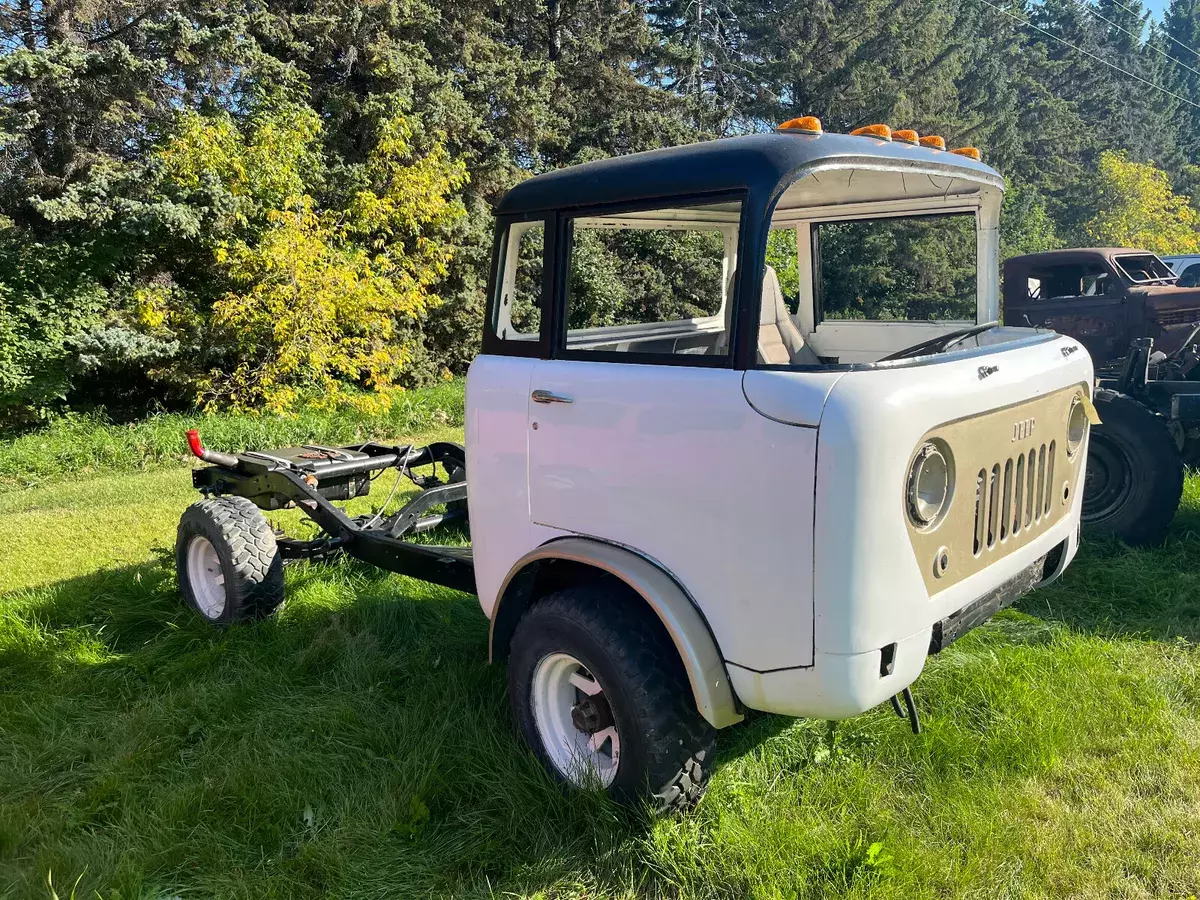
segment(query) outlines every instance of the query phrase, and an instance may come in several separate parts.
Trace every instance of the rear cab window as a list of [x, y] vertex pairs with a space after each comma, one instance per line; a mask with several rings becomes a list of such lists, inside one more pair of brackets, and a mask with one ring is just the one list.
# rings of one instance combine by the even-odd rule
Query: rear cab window
[[540, 342], [546, 280], [547, 223], [542, 219], [512, 223], [502, 230], [499, 245], [499, 270], [496, 282], [497, 295], [493, 300], [489, 332], [502, 342], [509, 344], [517, 343], [532, 347]]

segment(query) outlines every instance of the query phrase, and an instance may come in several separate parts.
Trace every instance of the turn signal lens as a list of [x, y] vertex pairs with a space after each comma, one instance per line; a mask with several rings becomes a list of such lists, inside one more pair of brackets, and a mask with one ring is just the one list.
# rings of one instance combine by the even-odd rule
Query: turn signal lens
[[962, 147], [951, 150], [951, 153], [967, 157], [976, 161], [981, 161], [981, 153], [976, 147]]
[[816, 116], [804, 116], [802, 117], [794, 118], [787, 121], [777, 127], [777, 131], [788, 131], [797, 132], [805, 134], [820, 135], [824, 132], [821, 121]]
[[892, 140], [916, 146], [919, 142], [919, 134], [914, 130], [906, 130], [901, 130], [893, 131], [891, 135]]
[[914, 524], [920, 528], [930, 527], [938, 522], [948, 505], [952, 486], [952, 471], [948, 448], [931, 441], [924, 444], [917, 453], [910, 469], [907, 488], [909, 514]]
[[1085, 406], [1082, 397], [1076, 397], [1069, 411], [1067, 427], [1067, 452], [1069, 457], [1074, 457], [1082, 444], [1088, 428], [1088, 420]]
[[866, 136], [888, 141], [892, 139], [891, 131], [889, 126], [885, 124], [872, 124], [852, 130], [850, 134], [854, 136]]
[[941, 136], [933, 135], [920, 137], [919, 142], [921, 146], [942, 151], [946, 150], [946, 142]]

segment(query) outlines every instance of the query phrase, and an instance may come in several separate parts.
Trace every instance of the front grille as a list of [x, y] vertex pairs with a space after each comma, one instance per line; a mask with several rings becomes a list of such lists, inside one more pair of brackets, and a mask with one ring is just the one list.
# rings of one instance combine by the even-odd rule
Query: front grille
[[1053, 440], [1019, 452], [1016, 456], [980, 469], [976, 476], [973, 552], [976, 557], [1013, 537], [1034, 532], [1049, 523], [1055, 491], [1054, 472], [1057, 442]]
[[1200, 310], [1192, 309], [1184, 309], [1186, 310], [1164, 311], [1155, 313], [1154, 317], [1159, 324], [1164, 325], [1187, 324], [1192, 324], [1200, 322]]
[[[928, 431], [916, 445], [918, 449], [926, 442], [937, 441], [953, 456], [950, 499], [941, 519], [932, 527], [918, 525], [909, 514], [907, 492], [902, 506], [913, 550], [931, 596], [983, 570], [1051, 530], [1076, 507], [1079, 499], [1071, 494], [1079, 483], [1085, 453], [1066, 453], [1066, 437], [1071, 406], [1075, 398], [1086, 394], [1087, 386], [1081, 383], [1022, 403], [945, 423]], [[905, 480], [900, 489], [906, 492], [909, 484]]]

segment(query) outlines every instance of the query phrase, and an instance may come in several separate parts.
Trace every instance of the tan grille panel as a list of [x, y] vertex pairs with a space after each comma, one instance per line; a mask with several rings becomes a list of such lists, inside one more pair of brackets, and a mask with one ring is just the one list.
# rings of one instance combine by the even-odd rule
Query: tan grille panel
[[[903, 501], [911, 540], [929, 592], [933, 594], [979, 571], [1029, 542], [1064, 517], [1078, 499], [1072, 495], [1083, 453], [1068, 458], [1066, 451], [1067, 424], [1073, 399], [1085, 393], [1084, 386], [1075, 386], [1023, 404], [937, 427], [924, 436], [917, 449], [930, 439], [946, 445], [954, 460], [954, 481], [950, 505], [942, 520], [931, 529], [919, 529], [907, 516], [907, 493]], [[949, 562], [940, 577], [935, 563], [944, 550]]]

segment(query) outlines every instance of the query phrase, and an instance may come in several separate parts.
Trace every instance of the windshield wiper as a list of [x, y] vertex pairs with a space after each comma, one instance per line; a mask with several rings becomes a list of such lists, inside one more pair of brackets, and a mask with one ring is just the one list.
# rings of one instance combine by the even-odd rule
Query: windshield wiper
[[1000, 326], [997, 320], [984, 323], [977, 324], [968, 328], [942, 335], [930, 340], [914, 345], [882, 358], [880, 362], [899, 360], [942, 352], [964, 340]]

